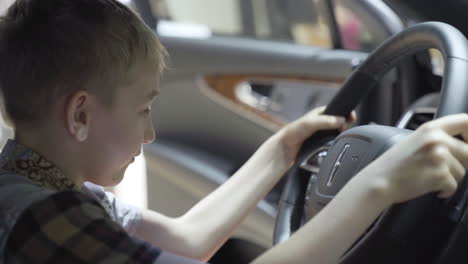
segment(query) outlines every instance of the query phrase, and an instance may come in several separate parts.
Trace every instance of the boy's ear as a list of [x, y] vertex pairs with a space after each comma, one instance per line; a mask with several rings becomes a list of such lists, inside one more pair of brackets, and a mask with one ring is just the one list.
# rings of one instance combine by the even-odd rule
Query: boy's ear
[[65, 106], [65, 123], [67, 131], [79, 142], [85, 141], [88, 137], [89, 130], [90, 126], [91, 114], [91, 99], [90, 94], [85, 91], [80, 90], [76, 92], [70, 96]]

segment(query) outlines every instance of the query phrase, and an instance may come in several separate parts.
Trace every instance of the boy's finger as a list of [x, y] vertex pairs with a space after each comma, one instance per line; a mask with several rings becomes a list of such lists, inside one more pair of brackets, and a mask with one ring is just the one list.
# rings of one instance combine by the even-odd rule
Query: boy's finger
[[450, 173], [451, 173], [456, 181], [459, 182], [462, 180], [465, 175], [466, 171], [465, 168], [461, 162], [453, 155], [449, 153], [448, 154], [446, 158], [447, 160], [447, 164], [449, 168]]
[[343, 131], [351, 127], [356, 120], [357, 119], [355, 111], [354, 111], [346, 118], [340, 116], [324, 115], [323, 114], [327, 106], [321, 106], [316, 108], [315, 108], [303, 117], [305, 120], [309, 120], [313, 117], [313, 122], [310, 123], [306, 121], [308, 123], [304, 124], [313, 131], [310, 132], [314, 132], [318, 130], [325, 129], [335, 129]]
[[357, 115], [355, 111], [352, 111], [349, 116], [347, 120], [349, 124], [350, 123], [353, 123], [357, 121]]
[[341, 131], [343, 131], [347, 130], [352, 127], [357, 120], [357, 116], [354, 110], [348, 117], [347, 116], [346, 122], [341, 129]]
[[448, 176], [445, 181], [441, 184], [440, 188], [440, 192], [438, 195], [439, 198], [448, 198], [454, 194], [458, 186], [458, 184], [456, 180], [451, 176]]
[[318, 115], [322, 114], [325, 110], [326, 106], [321, 106], [317, 107], [312, 110], [311, 111], [310, 113], [314, 115]]
[[456, 114], [445, 116], [441, 118], [434, 120], [430, 122], [430, 127], [440, 128], [450, 135], [454, 136], [459, 135], [461, 134], [465, 140], [466, 142], [468, 139], [468, 115], [464, 113], [460, 113], [462, 114]]
[[464, 166], [468, 166], [468, 144], [459, 139], [455, 138], [451, 136], [446, 136], [448, 137], [444, 140], [446, 141], [450, 151], [455, 158], [461, 162]]
[[321, 115], [313, 117], [313, 122], [310, 122], [310, 126], [313, 130], [330, 129], [340, 129], [345, 125], [346, 121], [344, 117], [333, 116], [327, 115]]

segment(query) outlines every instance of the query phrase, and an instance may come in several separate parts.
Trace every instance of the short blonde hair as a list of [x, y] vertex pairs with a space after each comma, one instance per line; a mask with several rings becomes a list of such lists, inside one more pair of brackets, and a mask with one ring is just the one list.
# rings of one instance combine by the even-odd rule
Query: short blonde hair
[[165, 67], [166, 52], [153, 31], [128, 7], [114, 0], [17, 0], [0, 19], [0, 86], [7, 116], [14, 124], [40, 121], [45, 118], [58, 98], [82, 89], [97, 94], [104, 104], [111, 105], [116, 88], [133, 80], [138, 72], [145, 71], [159, 75]]

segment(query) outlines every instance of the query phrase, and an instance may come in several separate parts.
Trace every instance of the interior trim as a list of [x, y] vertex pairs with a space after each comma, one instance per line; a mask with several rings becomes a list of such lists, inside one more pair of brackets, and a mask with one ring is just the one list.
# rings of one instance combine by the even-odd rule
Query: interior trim
[[397, 128], [406, 129], [411, 120], [415, 115], [422, 114], [432, 114], [435, 116], [437, 109], [436, 107], [420, 107], [412, 109], [411, 109], [404, 114], [400, 121], [399, 120], [396, 126]]
[[215, 74], [205, 76], [199, 80], [199, 86], [203, 94], [215, 102], [222, 105], [228, 109], [254, 122], [274, 132], [285, 126], [288, 122], [277, 117], [270, 113], [258, 109], [240, 101], [236, 95], [236, 90], [239, 85], [246, 82], [251, 82], [274, 83], [280, 81], [289, 81], [294, 82], [309, 83], [313, 85], [318, 85], [329, 86], [332, 88], [340, 88], [342, 81], [334, 80], [325, 80], [309, 77], [279, 75], [257, 74]]

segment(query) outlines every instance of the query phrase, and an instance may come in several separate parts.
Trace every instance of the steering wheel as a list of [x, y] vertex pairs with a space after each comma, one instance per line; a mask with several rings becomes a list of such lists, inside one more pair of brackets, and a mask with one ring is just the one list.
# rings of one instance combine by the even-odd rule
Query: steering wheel
[[[388, 126], [367, 125], [352, 128], [339, 135], [337, 131], [320, 131], [304, 142], [298, 156], [296, 162], [288, 172], [286, 183], [281, 196], [274, 234], [274, 244], [279, 243], [289, 238], [297, 229], [321, 210], [356, 173], [412, 131]], [[350, 76], [325, 110], [323, 114], [347, 117], [377, 83], [385, 73], [401, 61], [417, 52], [431, 48], [436, 48], [444, 55], [445, 69], [440, 102], [434, 118], [456, 113], [468, 112], [468, 44], [464, 35], [452, 26], [438, 22], [425, 22], [413, 26], [392, 37], [375, 50]], [[339, 264], [360, 263], [434, 263], [460, 217], [465, 204], [465, 190], [462, 183], [456, 194], [449, 201], [436, 198], [436, 194], [429, 194], [405, 203], [395, 205], [383, 212], [380, 216], [341, 258]]]

